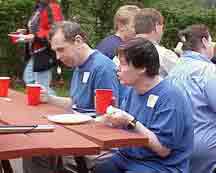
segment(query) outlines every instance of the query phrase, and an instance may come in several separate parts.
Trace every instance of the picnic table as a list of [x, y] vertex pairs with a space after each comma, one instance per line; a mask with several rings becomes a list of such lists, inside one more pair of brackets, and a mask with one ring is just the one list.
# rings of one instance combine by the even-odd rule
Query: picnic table
[[130, 146], [144, 146], [148, 145], [148, 138], [145, 136], [125, 130], [112, 128], [100, 123], [96, 123], [92, 122], [78, 125], [69, 125], [55, 124], [47, 119], [47, 115], [52, 115], [69, 113], [63, 108], [48, 104], [41, 104], [37, 106], [31, 106], [27, 105], [26, 94], [12, 90], [9, 90], [9, 94], [8, 98], [0, 98], [0, 125], [39, 125], [37, 124], [55, 125], [55, 130], [52, 132], [42, 132], [19, 134], [0, 134], [0, 159], [3, 160], [11, 159], [21, 157], [28, 157], [45, 155], [52, 156], [73, 155], [79, 158], [81, 156], [98, 154], [105, 149], [110, 149], [115, 147]]

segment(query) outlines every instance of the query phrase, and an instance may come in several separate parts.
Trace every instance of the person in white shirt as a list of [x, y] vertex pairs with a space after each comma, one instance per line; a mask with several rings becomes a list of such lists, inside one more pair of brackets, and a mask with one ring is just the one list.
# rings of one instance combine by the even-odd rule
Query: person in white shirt
[[142, 37], [151, 41], [155, 46], [159, 54], [160, 64], [160, 76], [162, 77], [166, 77], [171, 69], [175, 66], [178, 59], [178, 57], [176, 53], [175, 53], [171, 50], [164, 47], [159, 44], [161, 40], [163, 34], [164, 28], [164, 18], [161, 14], [160, 12], [155, 9], [151, 8], [142, 8], [136, 15], [134, 19], [135, 27], [136, 37]]

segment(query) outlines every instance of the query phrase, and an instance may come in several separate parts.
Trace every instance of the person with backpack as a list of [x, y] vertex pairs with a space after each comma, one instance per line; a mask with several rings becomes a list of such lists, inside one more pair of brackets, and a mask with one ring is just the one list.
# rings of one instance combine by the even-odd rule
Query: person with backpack
[[29, 59], [25, 68], [23, 77], [25, 84], [35, 83], [39, 83], [47, 89], [50, 94], [54, 94], [54, 91], [50, 88], [50, 84], [52, 77], [52, 67], [56, 65], [55, 52], [51, 50], [48, 40], [48, 35], [51, 25], [55, 22], [62, 21], [63, 17], [61, 9], [59, 4], [54, 0], [36, 0], [36, 5], [32, 15], [28, 22], [28, 34], [24, 34], [24, 41], [27, 42], [27, 47], [28, 51]]

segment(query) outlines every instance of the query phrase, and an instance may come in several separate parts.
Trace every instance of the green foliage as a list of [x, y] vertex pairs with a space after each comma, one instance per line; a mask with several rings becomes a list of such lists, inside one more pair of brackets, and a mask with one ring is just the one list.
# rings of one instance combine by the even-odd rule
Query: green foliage
[[143, 2], [138, 0], [133, 1], [129, 0], [74, 0], [71, 5], [71, 8], [69, 8], [71, 11], [69, 15], [66, 16], [70, 19], [75, 16], [77, 17], [84, 28], [88, 33], [90, 40], [90, 42], [93, 47], [103, 38], [111, 33], [113, 33], [113, 18], [116, 11], [121, 5], [126, 4], [139, 4], [139, 3], [143, 4]]
[[18, 28], [23, 28], [25, 24], [26, 20], [30, 13], [32, 8], [33, 4], [34, 1], [30, 0], [4, 0], [0, 1], [0, 54], [0, 73], [12, 75], [20, 75], [22, 70], [22, 65], [21, 56], [22, 45], [18, 46], [15, 46], [10, 43], [7, 34], [14, 31]]
[[133, 1], [129, 0], [74, 0], [70, 7], [71, 12], [69, 18], [73, 16], [78, 16], [82, 25], [89, 34], [90, 36], [90, 41], [93, 47], [98, 42], [107, 35], [113, 32], [113, 17], [118, 7], [124, 4], [140, 4], [146, 7], [153, 7], [158, 9], [164, 15], [165, 19], [165, 31], [162, 43], [169, 48], [173, 48], [178, 40], [177, 35], [179, 29], [183, 29], [188, 25], [196, 23], [203, 23], [208, 25], [214, 37], [215, 25], [215, 19], [216, 9], [205, 9], [201, 6], [202, 4], [202, 0], [137, 0]]
[[171, 4], [169, 0], [164, 0], [159, 2], [154, 5], [155, 8], [159, 9], [165, 18], [165, 32], [163, 37], [162, 44], [166, 46], [171, 48], [175, 47], [176, 44], [178, 40], [177, 34], [179, 30], [183, 29], [187, 26], [193, 24], [206, 24], [210, 29], [212, 35], [215, 39], [216, 16], [216, 9], [208, 9], [204, 8], [195, 0], [181, 1], [183, 0], [173, 0]]
[[[140, 4], [146, 7], [153, 7], [158, 9], [165, 16], [165, 32], [161, 43], [167, 47], [174, 48], [178, 40], [177, 35], [178, 30], [184, 28], [188, 25], [196, 23], [203, 23], [209, 26], [211, 32], [214, 38], [216, 38], [216, 8], [206, 9], [199, 4], [199, 1], [203, 5], [205, 0], [132, 0], [61, 0], [63, 11], [66, 19], [70, 20], [76, 17], [84, 29], [89, 34], [90, 42], [93, 47], [103, 38], [107, 35], [113, 32], [113, 17], [117, 9], [120, 6], [124, 4]], [[0, 0], [0, 70], [0, 74], [5, 73], [13, 75], [21, 75], [22, 69], [23, 45], [13, 45], [9, 42], [7, 34], [12, 31], [14, 31], [18, 28], [22, 28], [25, 26], [30, 15], [35, 1], [33, 0]]]
[[16, 28], [23, 27], [26, 17], [29, 16], [30, 13], [32, 8], [33, 3], [32, 0], [3, 0], [5, 1], [0, 1], [0, 34], [4, 36], [4, 34], [15, 30]]

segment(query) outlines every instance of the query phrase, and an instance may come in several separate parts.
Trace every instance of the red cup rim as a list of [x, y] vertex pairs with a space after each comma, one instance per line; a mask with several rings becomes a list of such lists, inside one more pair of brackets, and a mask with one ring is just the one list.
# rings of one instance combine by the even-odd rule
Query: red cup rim
[[28, 84], [25, 86], [30, 87], [41, 87], [41, 85], [39, 84]]
[[95, 89], [95, 91], [112, 91], [112, 89]]
[[17, 38], [17, 40], [20, 36], [21, 38], [21, 36], [17, 34], [18, 35], [13, 34], [15, 35], [8, 35], [12, 38]]
[[14, 32], [10, 33], [9, 32], [8, 36], [13, 37], [19, 37], [23, 35], [24, 34], [17, 32], [12, 33]]

